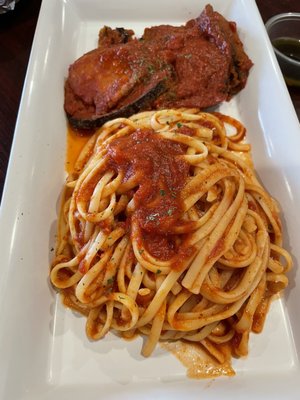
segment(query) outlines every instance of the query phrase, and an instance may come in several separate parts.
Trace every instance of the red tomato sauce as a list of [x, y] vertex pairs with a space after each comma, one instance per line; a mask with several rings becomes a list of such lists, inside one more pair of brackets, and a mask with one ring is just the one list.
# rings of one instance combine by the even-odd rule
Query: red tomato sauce
[[124, 176], [123, 183], [135, 176], [137, 183], [134, 194], [135, 211], [132, 217], [136, 219], [143, 233], [143, 242], [147, 249], [153, 256], [163, 260], [171, 258], [177, 252], [176, 237], [170, 234], [182, 214], [182, 203], [180, 197], [180, 192], [186, 182], [189, 171], [189, 166], [182, 157], [186, 150], [186, 146], [163, 138], [150, 129], [139, 129], [130, 135], [115, 139], [108, 145], [107, 152], [108, 166], [118, 172], [122, 172]]

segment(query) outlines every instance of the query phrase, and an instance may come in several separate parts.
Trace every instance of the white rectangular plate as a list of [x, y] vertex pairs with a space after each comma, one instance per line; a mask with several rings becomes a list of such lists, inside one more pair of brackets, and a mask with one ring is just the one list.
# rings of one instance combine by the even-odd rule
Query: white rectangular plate
[[271, 194], [279, 200], [283, 213], [285, 245], [295, 258], [295, 267], [290, 276], [290, 285], [283, 298], [273, 303], [263, 334], [251, 337], [250, 354], [246, 359], [234, 360], [235, 377], [212, 380], [187, 380], [185, 369], [175, 357], [159, 348], [151, 358], [143, 359], [140, 355], [141, 339], [127, 342], [110, 335], [106, 339], [96, 343], [89, 342], [84, 333], [85, 320], [62, 307], [48, 281], [48, 270], [55, 238], [59, 194], [65, 180], [64, 167], [66, 140], [66, 124], [63, 108], [63, 87], [69, 64], [85, 52], [96, 47], [98, 30], [103, 25], [132, 28], [140, 35], [144, 27], [163, 23], [180, 24], [199, 15], [207, 2], [199, 0], [153, 0], [146, 2], [135, 0], [120, 1], [78, 0], [43, 0], [25, 83], [1, 208], [0, 221], [1, 271], [0, 280], [0, 398], [5, 400], [44, 399], [50, 400], [117, 399], [189, 398], [224, 399], [282, 398], [297, 399], [300, 392], [299, 368], [300, 340], [300, 326], [298, 319], [300, 285], [296, 262], [300, 259], [298, 240], [300, 224], [299, 206], [300, 202], [300, 134], [298, 121], [257, 9], [254, 0], [215, 0], [210, 3], [228, 19], [236, 21], [247, 52], [254, 62], [246, 88], [230, 102], [222, 105], [220, 110], [237, 117], [247, 126], [247, 138], [253, 146], [254, 162], [259, 176]]

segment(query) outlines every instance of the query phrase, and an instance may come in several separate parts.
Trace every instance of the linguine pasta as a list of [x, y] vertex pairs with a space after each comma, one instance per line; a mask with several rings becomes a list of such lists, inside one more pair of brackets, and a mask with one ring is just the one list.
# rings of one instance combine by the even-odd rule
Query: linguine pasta
[[250, 159], [250, 145], [244, 142], [245, 128], [236, 119], [217, 113], [205, 113], [195, 109], [179, 109], [143, 112], [128, 118], [121, 118], [107, 122], [87, 142], [67, 180], [59, 223], [57, 248], [50, 275], [51, 282], [61, 293], [64, 304], [87, 316], [86, 331], [88, 337], [95, 340], [103, 338], [110, 329], [129, 339], [137, 333], [147, 336], [141, 352], [145, 356], [150, 356], [158, 341], [182, 339], [199, 344], [222, 365], [232, 356], [247, 355], [250, 331], [258, 333], [262, 330], [271, 298], [288, 285], [287, 273], [292, 266], [291, 257], [282, 246], [281, 224], [277, 204], [258, 181]]

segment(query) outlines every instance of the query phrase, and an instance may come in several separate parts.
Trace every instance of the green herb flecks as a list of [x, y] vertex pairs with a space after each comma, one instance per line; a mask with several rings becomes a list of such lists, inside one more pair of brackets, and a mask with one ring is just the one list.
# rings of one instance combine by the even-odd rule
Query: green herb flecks
[[114, 282], [115, 278], [113, 277], [109, 278], [107, 281], [107, 285], [112, 285]]
[[147, 69], [150, 74], [154, 74], [155, 70], [155, 69], [154, 65], [150, 64], [147, 66]]

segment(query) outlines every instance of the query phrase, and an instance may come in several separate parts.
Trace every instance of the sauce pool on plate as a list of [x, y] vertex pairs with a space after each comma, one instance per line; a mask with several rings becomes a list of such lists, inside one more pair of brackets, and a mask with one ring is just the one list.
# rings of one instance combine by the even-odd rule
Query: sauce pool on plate
[[90, 138], [90, 135], [82, 135], [77, 132], [70, 126], [68, 126], [67, 135], [67, 147], [66, 152], [65, 169], [68, 174], [70, 174], [73, 172], [75, 163], [81, 151], [87, 142]]
[[235, 373], [229, 360], [221, 364], [219, 363], [210, 356], [208, 354], [200, 344], [196, 343], [190, 343], [180, 340], [176, 341], [162, 342], [161, 347], [174, 355], [187, 369], [187, 377], [196, 379], [203, 378], [215, 378], [221, 376], [234, 376]]

